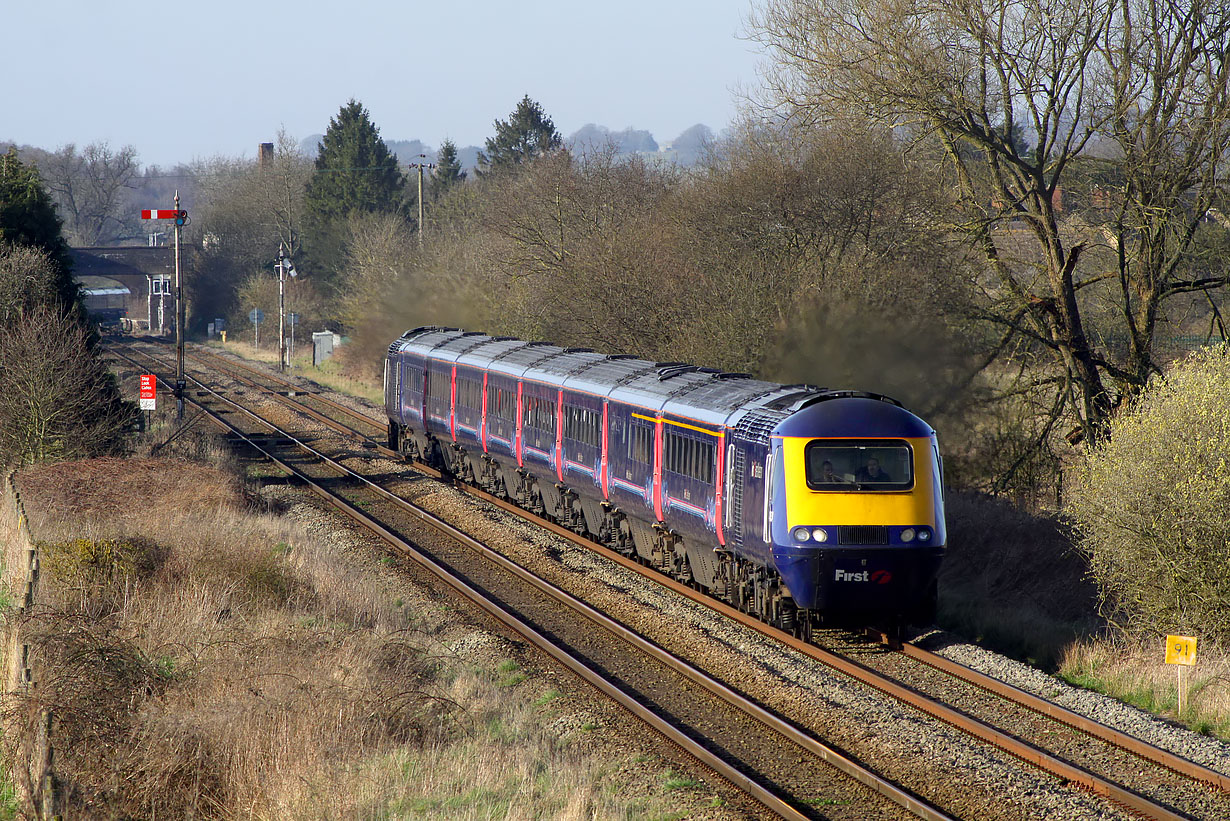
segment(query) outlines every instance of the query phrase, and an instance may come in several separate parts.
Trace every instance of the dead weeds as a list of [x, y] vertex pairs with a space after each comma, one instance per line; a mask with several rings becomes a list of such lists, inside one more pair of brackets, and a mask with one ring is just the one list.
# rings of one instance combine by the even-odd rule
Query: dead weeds
[[[4, 705], [6, 755], [17, 761], [22, 740], [34, 737], [43, 709], [55, 715], [56, 773], [63, 787], [61, 813], [80, 818], [311, 818], [421, 816], [453, 819], [623, 817], [676, 812], [681, 796], [633, 794], [611, 788], [612, 761], [581, 756], [567, 740], [542, 728], [567, 699], [542, 700], [524, 675], [514, 684], [448, 649], [421, 614], [403, 604], [404, 583], [375, 563], [325, 545], [287, 518], [262, 512], [233, 472], [180, 459], [102, 459], [33, 468], [19, 474], [17, 483], [48, 562], [37, 605], [16, 618], [22, 642], [30, 644], [34, 683]], [[700, 815], [732, 818], [714, 805]]]

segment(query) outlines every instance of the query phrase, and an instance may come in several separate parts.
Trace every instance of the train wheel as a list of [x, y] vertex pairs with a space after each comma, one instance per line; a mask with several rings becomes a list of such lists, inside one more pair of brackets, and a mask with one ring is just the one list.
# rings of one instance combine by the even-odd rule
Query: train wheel
[[812, 623], [811, 612], [805, 609], [799, 611], [799, 617], [796, 624], [795, 637], [807, 643], [812, 643]]

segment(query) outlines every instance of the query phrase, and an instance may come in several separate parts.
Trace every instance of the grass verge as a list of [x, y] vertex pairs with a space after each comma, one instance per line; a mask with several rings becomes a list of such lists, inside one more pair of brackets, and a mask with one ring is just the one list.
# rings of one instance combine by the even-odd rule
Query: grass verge
[[435, 598], [312, 521], [311, 529], [274, 510], [230, 469], [176, 458], [95, 460], [28, 469], [18, 476], [33, 528], [47, 555], [39, 607], [18, 618], [38, 672], [30, 691], [9, 702], [5, 717], [11, 727], [32, 733], [27, 717], [52, 704], [56, 718], [57, 775], [65, 786], [64, 817], [329, 818], [446, 818], [450, 819], [678, 817], [699, 811], [706, 817], [739, 818], [739, 813], [714, 814], [712, 792], [664, 785], [656, 776], [666, 763], [637, 764], [638, 749], [596, 743], [594, 730], [609, 724], [531, 669], [513, 645], [463, 624]]

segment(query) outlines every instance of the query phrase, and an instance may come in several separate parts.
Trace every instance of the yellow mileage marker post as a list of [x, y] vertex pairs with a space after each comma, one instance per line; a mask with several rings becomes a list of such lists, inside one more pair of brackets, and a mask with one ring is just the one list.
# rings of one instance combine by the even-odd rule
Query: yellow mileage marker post
[[1194, 666], [1196, 662], [1197, 648], [1197, 639], [1193, 637], [1168, 635], [1166, 641], [1165, 663], [1177, 665], [1178, 687], [1178, 712], [1181, 719], [1184, 709], [1185, 694], [1184, 689], [1184, 671], [1186, 667]]

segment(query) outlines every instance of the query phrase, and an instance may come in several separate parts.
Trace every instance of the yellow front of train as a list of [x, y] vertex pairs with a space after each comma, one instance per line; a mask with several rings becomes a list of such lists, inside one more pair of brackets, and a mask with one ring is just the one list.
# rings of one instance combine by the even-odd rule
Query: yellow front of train
[[780, 425], [772, 440], [775, 487], [772, 520], [774, 562], [797, 606], [823, 615], [829, 613], [922, 622], [933, 618], [938, 568], [946, 546], [941, 461], [935, 431], [901, 406], [878, 399], [855, 397], [812, 408]]

